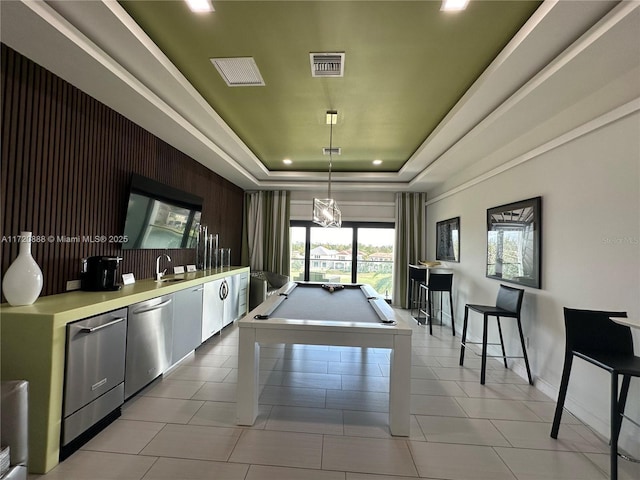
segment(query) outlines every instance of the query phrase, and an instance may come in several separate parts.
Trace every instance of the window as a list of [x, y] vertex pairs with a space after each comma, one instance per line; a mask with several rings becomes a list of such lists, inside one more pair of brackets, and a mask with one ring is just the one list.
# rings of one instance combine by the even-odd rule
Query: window
[[311, 246], [311, 257], [321, 259], [318, 265], [310, 264], [308, 281], [338, 283], [351, 283], [351, 248], [353, 237], [353, 228], [325, 228], [316, 226], [312, 226], [309, 230]]
[[393, 275], [393, 267], [395, 232], [394, 228], [358, 228], [358, 264], [356, 281], [360, 283], [366, 283], [370, 285], [381, 295], [387, 299], [391, 298]]
[[383, 223], [343, 222], [343, 227], [338, 229], [319, 227], [311, 222], [292, 221], [290, 232], [291, 246], [290, 271], [292, 280], [340, 283], [365, 283], [370, 285], [383, 297], [390, 300], [393, 289], [393, 265], [395, 230], [393, 224]]

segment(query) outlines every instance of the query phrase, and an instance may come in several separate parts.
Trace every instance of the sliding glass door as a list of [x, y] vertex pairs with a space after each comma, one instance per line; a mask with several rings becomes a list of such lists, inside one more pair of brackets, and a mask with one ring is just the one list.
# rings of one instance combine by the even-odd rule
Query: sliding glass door
[[341, 229], [319, 227], [311, 222], [292, 221], [290, 233], [291, 243], [291, 279], [332, 283], [368, 283], [384, 298], [391, 300], [393, 270], [393, 255], [395, 232], [393, 224], [344, 222]]
[[303, 226], [290, 226], [290, 280], [304, 280], [305, 276], [305, 267], [307, 255], [306, 244], [306, 228]]
[[393, 275], [393, 263], [394, 253], [395, 231], [393, 228], [358, 228], [358, 249], [359, 255], [356, 282], [369, 284], [382, 296], [386, 299], [391, 299]]

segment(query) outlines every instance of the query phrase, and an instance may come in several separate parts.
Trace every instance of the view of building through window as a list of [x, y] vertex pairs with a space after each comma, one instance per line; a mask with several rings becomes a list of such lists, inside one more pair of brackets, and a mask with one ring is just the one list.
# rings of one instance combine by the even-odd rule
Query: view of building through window
[[312, 227], [310, 231], [311, 247], [309, 255], [310, 256], [309, 281], [315, 281], [337, 283], [352, 283], [352, 252], [353, 228], [334, 228]]
[[353, 224], [339, 229], [310, 226], [292, 226], [290, 231], [291, 247], [290, 275], [292, 280], [306, 280], [320, 282], [349, 283], [356, 282], [369, 284], [384, 298], [391, 299], [393, 272], [393, 255], [395, 232], [393, 227], [380, 227], [360, 226]]

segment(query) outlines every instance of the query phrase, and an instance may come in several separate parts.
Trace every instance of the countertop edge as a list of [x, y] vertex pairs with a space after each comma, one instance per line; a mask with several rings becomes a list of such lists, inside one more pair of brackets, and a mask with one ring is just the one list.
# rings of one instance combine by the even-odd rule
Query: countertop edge
[[185, 277], [182, 281], [159, 283], [152, 279], [137, 280], [135, 284], [124, 286], [119, 291], [101, 292], [74, 291], [39, 298], [34, 304], [26, 306], [11, 306], [6, 303], [0, 305], [0, 314], [3, 320], [35, 318], [47, 318], [57, 323], [66, 323], [122, 308], [136, 303], [190, 288], [223, 278], [249, 271], [249, 267], [232, 267], [222, 270], [210, 270], [187, 273], [183, 275], [167, 276], [168, 279]]

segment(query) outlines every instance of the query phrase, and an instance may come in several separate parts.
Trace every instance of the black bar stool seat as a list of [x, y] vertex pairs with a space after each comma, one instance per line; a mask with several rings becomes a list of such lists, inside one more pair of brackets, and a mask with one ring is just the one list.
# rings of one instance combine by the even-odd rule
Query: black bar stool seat
[[[495, 306], [471, 304], [465, 305], [465, 311], [462, 335], [460, 360], [459, 364], [463, 366], [466, 344], [482, 344], [482, 349], [481, 376], [480, 383], [485, 385], [486, 373], [487, 345], [501, 345], [502, 355], [497, 356], [493, 355], [491, 357], [503, 358], [505, 368], [508, 368], [507, 358], [523, 358], [526, 367], [529, 383], [533, 386], [533, 381], [530, 368], [521, 323], [521, 318], [520, 314], [524, 294], [524, 290], [511, 287], [501, 284], [498, 294]], [[507, 356], [505, 350], [503, 337], [501, 329], [500, 318], [516, 318], [523, 355], [521, 356]], [[470, 342], [466, 340], [469, 309], [483, 315], [483, 335], [482, 342]], [[500, 343], [488, 343], [488, 317], [495, 316], [496, 318], [500, 339]]]
[[452, 294], [453, 273], [431, 273], [428, 277], [428, 282], [420, 284], [420, 294], [418, 302], [422, 306], [426, 305], [426, 309], [419, 311], [424, 314], [426, 323], [428, 322], [431, 336], [433, 333], [433, 305], [432, 292], [440, 292], [440, 325], [442, 325], [442, 297], [445, 292], [449, 294], [449, 301], [452, 331], [453, 336], [455, 336], [455, 325], [453, 305]]

